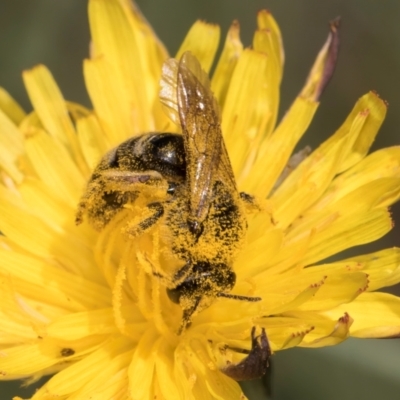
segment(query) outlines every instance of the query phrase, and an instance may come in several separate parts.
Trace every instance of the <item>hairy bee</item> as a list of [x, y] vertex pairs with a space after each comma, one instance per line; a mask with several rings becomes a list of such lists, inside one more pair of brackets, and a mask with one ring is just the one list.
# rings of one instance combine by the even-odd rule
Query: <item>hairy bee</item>
[[79, 205], [76, 219], [79, 224], [86, 213], [91, 224], [100, 230], [127, 204], [135, 202], [142, 190], [163, 187], [167, 195], [163, 200], [155, 197], [146, 206], [146, 216], [135, 225], [128, 221], [127, 233], [133, 236], [141, 235], [157, 223], [169, 232], [171, 251], [179, 266], [166, 284], [167, 293], [170, 299], [181, 306], [183, 314], [180, 332], [188, 327], [194, 314], [209, 306], [216, 297], [225, 297], [240, 300], [257, 301], [261, 298], [228, 294], [235, 284], [236, 276], [232, 268], [233, 261], [245, 238], [247, 227], [243, 204], [254, 201], [250, 195], [238, 192], [234, 176], [222, 136], [217, 103], [211, 91], [209, 79], [194, 56], [186, 52], [179, 62], [171, 59], [164, 64], [161, 99], [180, 123], [183, 135], [171, 133], [148, 133], [128, 139], [105, 155], [94, 171]]

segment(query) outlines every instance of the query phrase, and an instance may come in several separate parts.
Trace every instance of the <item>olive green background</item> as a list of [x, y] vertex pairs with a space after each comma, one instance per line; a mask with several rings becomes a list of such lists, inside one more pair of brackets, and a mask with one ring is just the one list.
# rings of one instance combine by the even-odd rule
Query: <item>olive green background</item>
[[[342, 19], [341, 39], [342, 43], [338, 65], [334, 76], [323, 96], [320, 108], [307, 135], [300, 145], [310, 144], [314, 147], [338, 128], [359, 97], [371, 89], [375, 90], [390, 104], [387, 118], [373, 148], [399, 144], [400, 108], [400, 87], [399, 83], [400, 65], [400, 2], [396, 0], [324, 0], [271, 0], [267, 1], [251, 0], [138, 0], [139, 6], [173, 55], [188, 29], [197, 18], [221, 24], [224, 36], [232, 20], [238, 19], [241, 25], [243, 42], [249, 47], [256, 24], [255, 19], [258, 9], [269, 8], [280, 25], [284, 41], [286, 58], [284, 78], [282, 86], [281, 116], [301, 88], [316, 54], [326, 38], [328, 21], [339, 15]], [[10, 91], [26, 110], [31, 109], [20, 77], [22, 71], [39, 63], [46, 64], [54, 75], [67, 99], [90, 106], [82, 78], [82, 59], [88, 55], [89, 35], [86, 0], [0, 0], [0, 85]], [[361, 398], [365, 400], [381, 399], [388, 400], [400, 399], [400, 340], [350, 340], [340, 346], [314, 350], [299, 348], [280, 352], [273, 357], [272, 387], [275, 400], [347, 400]], [[33, 390], [20, 388], [21, 382], [0, 383], [0, 400], [11, 399], [13, 395], [29, 397]], [[367, 252], [400, 244], [399, 222], [397, 228], [383, 239], [356, 252]], [[261, 382], [245, 384], [251, 399], [264, 399]], [[392, 208], [394, 221], [400, 221], [400, 207]]]

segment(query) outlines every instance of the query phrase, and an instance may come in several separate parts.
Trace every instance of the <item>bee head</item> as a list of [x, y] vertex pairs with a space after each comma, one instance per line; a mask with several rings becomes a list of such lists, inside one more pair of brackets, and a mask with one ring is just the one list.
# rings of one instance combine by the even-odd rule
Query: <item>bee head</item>
[[234, 286], [236, 281], [236, 275], [228, 264], [212, 264], [208, 262], [198, 262], [193, 265], [192, 272], [187, 276], [185, 280], [174, 288], [167, 288], [167, 295], [171, 301], [181, 306], [183, 310], [183, 327], [189, 326], [192, 314], [208, 307], [217, 296], [222, 292], [231, 290]]

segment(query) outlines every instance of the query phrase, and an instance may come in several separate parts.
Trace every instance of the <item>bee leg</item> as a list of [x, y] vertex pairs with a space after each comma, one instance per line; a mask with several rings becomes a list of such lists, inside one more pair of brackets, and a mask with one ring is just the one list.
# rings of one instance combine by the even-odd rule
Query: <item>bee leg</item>
[[202, 297], [196, 297], [196, 298], [192, 306], [183, 310], [182, 322], [180, 327], [178, 331], [178, 335], [179, 335], [185, 331], [191, 324], [191, 317], [196, 310], [200, 302], [201, 298]]
[[146, 257], [146, 261], [152, 266], [152, 275], [160, 279], [167, 288], [167, 293], [171, 301], [179, 305], [179, 298], [181, 294], [179, 286], [182, 282], [184, 282], [187, 277], [192, 269], [192, 263], [188, 262], [181, 268], [176, 272], [172, 278], [169, 276], [159, 272], [155, 270], [155, 268], [150, 261]]
[[254, 196], [251, 195], [245, 192], [240, 192], [240, 196], [241, 200], [248, 204], [252, 205], [253, 204], [256, 202]]
[[120, 171], [111, 170], [107, 171], [104, 171], [99, 174], [98, 179], [108, 190], [117, 191], [128, 191], [137, 190], [138, 185], [142, 184], [149, 185], [153, 185], [163, 181], [162, 176], [158, 172], [154, 171], [142, 171], [138, 172], [130, 171]]
[[259, 212], [261, 209], [260, 205], [254, 196], [251, 195], [245, 192], [240, 192], [240, 198], [244, 204], [246, 210], [251, 213], [254, 212]]
[[268, 213], [272, 224], [276, 226], [276, 222], [273, 217], [273, 210], [271, 202], [269, 200], [257, 198], [249, 194], [244, 192], [240, 192], [240, 198], [247, 213], [251, 214], [261, 212], [263, 211]]
[[253, 327], [251, 331], [251, 342], [252, 344], [250, 352], [249, 350], [234, 348], [230, 348], [231, 350], [242, 353], [248, 353], [247, 357], [237, 364], [230, 364], [221, 370], [226, 375], [237, 381], [251, 380], [260, 378], [266, 373], [269, 366], [269, 359], [272, 353], [264, 328], [262, 328], [261, 335], [255, 336], [256, 327]]
[[[184, 266], [177, 271], [171, 279], [169, 279], [167, 287], [167, 295], [171, 301], [177, 304], [181, 304], [182, 295], [184, 291], [181, 284], [185, 285], [185, 281], [188, 276], [192, 271], [193, 265], [191, 261], [188, 261]], [[196, 304], [196, 308], [200, 299], [193, 303]], [[158, 275], [162, 278], [164, 276]], [[189, 306], [188, 310], [192, 308]], [[192, 311], [190, 315], [194, 312]], [[189, 283], [191, 282], [186, 282]]]
[[181, 294], [181, 289], [180, 285], [184, 282], [193, 269], [193, 263], [189, 260], [185, 265], [178, 270], [172, 277], [168, 278], [162, 274], [158, 272], [153, 270], [153, 275], [160, 278], [166, 282], [167, 290], [168, 295], [171, 300], [172, 301], [177, 304], [179, 303], [179, 298]]
[[192, 261], [187, 261], [185, 265], [182, 267], [174, 274], [173, 279], [175, 286], [177, 286], [183, 282], [187, 277], [192, 270], [193, 269], [193, 265]]
[[99, 172], [94, 174], [89, 182], [85, 191], [79, 202], [76, 217], [76, 225], [82, 223], [84, 214], [87, 213], [90, 221], [93, 226], [98, 229], [103, 228], [122, 207], [126, 203], [133, 200], [141, 187], [146, 186], [159, 185], [165, 182], [162, 178], [160, 174], [154, 171], [145, 171], [141, 172], [108, 170]]
[[162, 203], [157, 202], [151, 203], [147, 205], [147, 209], [153, 213], [150, 216], [137, 223], [131, 226], [129, 224], [126, 229], [126, 233], [131, 236], [134, 237], [138, 236], [142, 234], [149, 229], [163, 216], [164, 212], [164, 208]]
[[78, 225], [83, 222], [83, 215], [87, 212], [88, 206], [91, 202], [94, 203], [97, 197], [97, 193], [100, 192], [101, 194], [105, 193], [103, 184], [97, 179], [89, 182], [85, 191], [78, 204], [75, 220], [75, 223]]

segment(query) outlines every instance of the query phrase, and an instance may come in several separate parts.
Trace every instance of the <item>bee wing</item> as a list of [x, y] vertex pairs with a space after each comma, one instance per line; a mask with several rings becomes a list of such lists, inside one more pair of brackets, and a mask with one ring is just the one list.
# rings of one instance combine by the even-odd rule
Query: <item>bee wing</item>
[[201, 222], [206, 218], [210, 204], [212, 187], [217, 177], [236, 191], [236, 185], [232, 169], [223, 140], [221, 129], [218, 103], [212, 93], [208, 76], [202, 69], [198, 61], [190, 52], [185, 52], [182, 57], [177, 67], [177, 94], [178, 112], [184, 138], [187, 168], [187, 180], [190, 197], [190, 216], [194, 221]]
[[179, 65], [177, 60], [172, 58], [163, 63], [162, 72], [160, 83], [160, 90], [159, 97], [165, 111], [169, 117], [175, 124], [180, 125], [179, 113], [178, 109], [177, 96], [177, 83], [178, 67]]

